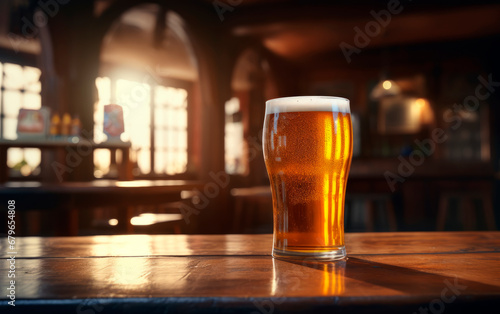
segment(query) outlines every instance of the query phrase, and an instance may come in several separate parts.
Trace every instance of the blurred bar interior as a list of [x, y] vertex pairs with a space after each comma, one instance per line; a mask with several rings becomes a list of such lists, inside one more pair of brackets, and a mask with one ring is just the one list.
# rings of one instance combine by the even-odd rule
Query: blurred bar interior
[[[440, 3], [433, 1], [378, 1], [224, 0], [154, 1], [131, 0], [39, 1], [0, 1], [0, 126], [1, 197], [17, 200], [17, 230], [23, 235], [74, 235], [140, 233], [272, 233], [272, 202], [260, 145], [266, 99], [298, 95], [332, 95], [350, 98], [355, 145], [346, 198], [346, 231], [497, 230], [500, 225], [499, 171], [500, 165], [500, 97], [500, 5], [494, 1], [467, 1]], [[0, 224], [4, 234], [7, 223]]]

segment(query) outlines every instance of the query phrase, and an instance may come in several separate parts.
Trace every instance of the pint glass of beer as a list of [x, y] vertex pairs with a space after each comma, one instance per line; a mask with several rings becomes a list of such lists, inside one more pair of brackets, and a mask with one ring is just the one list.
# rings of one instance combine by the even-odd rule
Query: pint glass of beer
[[266, 111], [263, 130], [263, 152], [272, 190], [274, 227], [273, 248], [273, 256], [277, 258], [330, 260], [341, 259], [346, 256], [344, 241], [344, 211], [345, 191], [352, 155], [352, 130], [349, 100], [344, 98], [319, 96], [301, 96], [272, 99], [266, 102]]

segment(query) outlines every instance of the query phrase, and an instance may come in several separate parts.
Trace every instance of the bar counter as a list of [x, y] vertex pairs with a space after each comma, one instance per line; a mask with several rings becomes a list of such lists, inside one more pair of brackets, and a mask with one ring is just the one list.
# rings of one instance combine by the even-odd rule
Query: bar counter
[[[242, 313], [497, 313], [500, 306], [500, 232], [456, 232], [358, 233], [346, 234], [347, 260], [332, 262], [318, 262], [312, 258], [297, 263], [271, 258], [272, 235], [130, 235], [44, 238], [38, 237], [17, 238], [12, 255], [5, 236], [1, 241], [0, 287], [3, 291], [0, 302], [0, 312], [7, 313]], [[15, 255], [15, 309], [7, 303], [9, 291], [9, 257]]]

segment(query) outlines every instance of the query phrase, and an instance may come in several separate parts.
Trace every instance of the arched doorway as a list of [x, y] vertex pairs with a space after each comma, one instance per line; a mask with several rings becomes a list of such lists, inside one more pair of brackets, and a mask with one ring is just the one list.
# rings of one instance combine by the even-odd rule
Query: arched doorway
[[[182, 19], [179, 15], [157, 4], [142, 4], [131, 8], [121, 14], [109, 29], [103, 38], [100, 57], [99, 76], [96, 80], [98, 95], [94, 110], [94, 138], [97, 143], [106, 139], [103, 130], [104, 106], [108, 104], [117, 104], [123, 108], [125, 132], [121, 136], [121, 140], [130, 141], [132, 145], [132, 160], [136, 161], [133, 171], [134, 177], [183, 177], [191, 175], [197, 170], [193, 162], [193, 152], [197, 151], [192, 128], [196, 116], [191, 107], [193, 95], [196, 91], [198, 80], [198, 65]], [[112, 176], [114, 157], [109, 155], [109, 150], [96, 150], [94, 158], [95, 176]]]

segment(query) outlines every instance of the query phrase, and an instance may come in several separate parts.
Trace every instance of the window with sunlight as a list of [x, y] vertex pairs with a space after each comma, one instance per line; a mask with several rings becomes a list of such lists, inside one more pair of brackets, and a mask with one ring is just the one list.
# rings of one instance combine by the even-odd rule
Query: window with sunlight
[[[94, 133], [96, 142], [103, 142], [106, 138], [103, 132], [104, 105], [114, 103], [123, 106], [125, 131], [120, 138], [124, 141], [130, 141], [132, 146], [132, 153], [131, 157], [137, 164], [134, 175], [174, 175], [186, 172], [188, 159], [188, 120], [187, 116], [188, 104], [187, 100], [188, 94], [185, 89], [158, 85], [154, 86], [148, 84], [122, 78], [114, 80], [108, 77], [100, 77], [95, 80], [99, 98], [94, 116], [95, 128]], [[96, 150], [94, 155], [95, 173], [96, 177], [106, 176], [112, 170], [110, 164], [110, 152], [106, 150]]]
[[234, 97], [225, 103], [225, 169], [228, 174], [244, 174], [247, 168], [244, 158], [245, 147], [242, 118], [240, 108], [240, 102], [238, 98]]
[[[13, 140], [17, 139], [16, 133], [18, 113], [20, 108], [31, 109], [41, 109], [41, 85], [40, 78], [41, 72], [38, 68], [9, 63], [0, 63], [0, 139]], [[41, 153], [40, 149], [34, 148], [9, 148], [7, 155], [7, 164], [10, 169], [11, 176], [20, 176], [37, 175], [40, 171]]]

